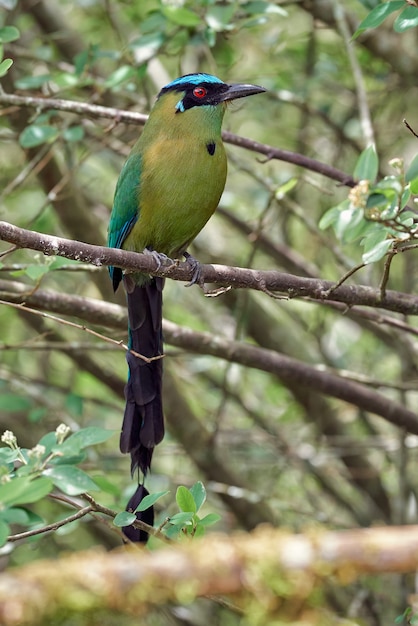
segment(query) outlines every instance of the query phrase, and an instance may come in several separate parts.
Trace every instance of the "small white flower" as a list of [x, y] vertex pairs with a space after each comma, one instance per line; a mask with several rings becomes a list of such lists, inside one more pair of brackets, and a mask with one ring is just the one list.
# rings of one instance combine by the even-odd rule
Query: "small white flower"
[[56, 429], [55, 433], [57, 441], [58, 444], [64, 443], [63, 442], [70, 432], [72, 430], [68, 426], [62, 423]]
[[28, 453], [30, 457], [40, 459], [44, 455], [46, 450], [45, 446], [41, 445], [42, 444], [37, 444], [36, 446], [31, 449]]
[[368, 196], [369, 190], [369, 180], [361, 180], [356, 186], [351, 189], [348, 195], [352, 207], [357, 208], [365, 208]]
[[2, 434], [1, 439], [1, 441], [7, 445], [13, 448], [17, 445], [17, 439], [13, 432], [9, 430], [7, 430]]

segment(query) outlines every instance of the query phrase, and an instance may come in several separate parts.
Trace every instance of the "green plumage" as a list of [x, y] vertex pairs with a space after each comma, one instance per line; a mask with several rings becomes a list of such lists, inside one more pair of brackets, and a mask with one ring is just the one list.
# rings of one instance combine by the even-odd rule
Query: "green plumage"
[[[131, 201], [133, 179], [138, 176], [136, 184], [138, 219], [123, 244], [124, 249], [141, 252], [147, 247], [172, 257], [179, 257], [200, 231], [217, 207], [225, 185], [227, 164], [225, 152], [221, 138], [221, 127], [225, 105], [194, 108], [182, 114], [175, 114], [175, 105], [179, 97], [177, 93], [170, 93], [158, 100], [126, 166], [128, 170], [116, 196]], [[208, 154], [207, 144], [215, 143], [215, 151], [213, 155]]]
[[[124, 166], [117, 183], [108, 234], [108, 245], [142, 253], [146, 249], [164, 254], [171, 258], [179, 258], [202, 229], [217, 207], [226, 182], [227, 162], [221, 135], [221, 128], [227, 101], [266, 90], [253, 85], [228, 85], [217, 78], [206, 74], [193, 74], [176, 79], [161, 91], [141, 135]], [[162, 335], [162, 280], [138, 273], [124, 278], [127, 295], [129, 319], [129, 346], [132, 351], [128, 353], [129, 377], [125, 390], [126, 404], [120, 443], [121, 451], [131, 453], [132, 472], [137, 466], [145, 475], [150, 466], [153, 450], [164, 436], [164, 426], [162, 404], [162, 360], [158, 357], [163, 354]], [[109, 271], [116, 290], [123, 276], [121, 269], [110, 267]], [[145, 492], [141, 485], [136, 495], [140, 499]], [[148, 362], [138, 357], [135, 353], [154, 360]]]

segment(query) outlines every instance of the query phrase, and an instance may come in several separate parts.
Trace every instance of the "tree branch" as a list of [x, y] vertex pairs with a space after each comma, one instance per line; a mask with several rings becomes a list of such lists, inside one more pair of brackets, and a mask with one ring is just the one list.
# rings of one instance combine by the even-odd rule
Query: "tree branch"
[[28, 626], [51, 621], [59, 615], [104, 610], [139, 616], [146, 614], [150, 607], [179, 602], [186, 597], [188, 603], [198, 597], [219, 594], [241, 598], [266, 624], [277, 623], [282, 619], [288, 623], [305, 622], [308, 613], [310, 624], [338, 623], [337, 619], [326, 618], [323, 607], [316, 609], [312, 599], [331, 576], [336, 584], [345, 585], [365, 574], [415, 572], [418, 566], [418, 526], [401, 526], [350, 530], [337, 532], [321, 531], [293, 535], [284, 531], [263, 527], [248, 535], [210, 535], [198, 541], [186, 542], [152, 552], [136, 549], [126, 549], [105, 553], [91, 551], [25, 565], [0, 575], [0, 621], [5, 626]]
[[[82, 102], [61, 99], [43, 98], [27, 96], [20, 96], [12, 94], [0, 93], [0, 103], [25, 107], [35, 108], [40, 111], [49, 110], [59, 110], [97, 118], [107, 118], [120, 122], [141, 125], [145, 124], [148, 116], [144, 114]], [[301, 154], [279, 149], [272, 146], [241, 137], [227, 131], [223, 131], [222, 135], [225, 142], [266, 156], [268, 160], [274, 159], [290, 163], [318, 173], [344, 185], [351, 187], [355, 185], [354, 179], [349, 175], [333, 167]]]
[[[338, 398], [362, 409], [377, 414], [396, 426], [404, 428], [411, 433], [418, 434], [418, 416], [401, 404], [359, 383], [350, 381], [343, 377], [306, 364], [296, 359], [265, 348], [250, 345], [237, 341], [232, 341], [206, 333], [193, 331], [164, 319], [163, 330], [167, 343], [198, 354], [207, 354], [246, 366], [255, 368], [276, 375], [284, 383], [308, 388], [318, 393]], [[55, 312], [79, 317], [91, 323], [98, 323], [125, 330], [127, 325], [126, 310], [114, 304], [105, 303], [84, 297], [63, 294], [61, 304], [61, 294], [47, 290], [37, 290], [31, 294], [19, 283], [0, 280], [0, 298], [27, 304], [34, 307], [51, 309]], [[146, 261], [150, 260], [145, 254], [136, 256], [145, 256]]]
[[[221, 287], [252, 289], [267, 293], [278, 292], [289, 298], [299, 297], [304, 298], [308, 297], [318, 301], [331, 301], [342, 302], [349, 306], [360, 305], [380, 308], [408, 315], [418, 315], [418, 297], [405, 293], [388, 290], [383, 297], [380, 289], [359, 285], [340, 285], [337, 289], [334, 282], [323, 280], [296, 276], [272, 270], [266, 271], [216, 265], [202, 265], [202, 276], [205, 283], [213, 283]], [[0, 239], [24, 248], [28, 248], [42, 252], [46, 255], [56, 255], [86, 263], [91, 263], [96, 266], [111, 265], [122, 268], [130, 272], [138, 271], [181, 281], [190, 281], [194, 272], [189, 263], [173, 262], [169, 260], [158, 268], [156, 260], [152, 256], [89, 244], [48, 235], [20, 228], [9, 223], [0, 221]]]

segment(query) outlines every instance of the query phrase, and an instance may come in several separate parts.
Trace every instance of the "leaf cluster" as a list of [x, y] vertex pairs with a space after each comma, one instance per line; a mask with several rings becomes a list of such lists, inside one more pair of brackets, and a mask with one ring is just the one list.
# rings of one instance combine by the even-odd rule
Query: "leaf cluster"
[[418, 213], [416, 209], [408, 207], [408, 203], [416, 204], [418, 192], [418, 154], [405, 171], [403, 161], [395, 158], [391, 164], [397, 173], [376, 180], [379, 168], [379, 164], [375, 148], [371, 146], [363, 151], [356, 164], [353, 174], [358, 183], [349, 193], [348, 198], [326, 212], [321, 219], [319, 225], [323, 229], [332, 227], [339, 240], [346, 244], [358, 241], [363, 249], [362, 260], [364, 264], [374, 263], [382, 259], [388, 252], [415, 240], [418, 232], [417, 221]]
[[86, 459], [86, 448], [107, 441], [115, 433], [98, 427], [88, 427], [66, 436], [70, 430], [61, 424], [54, 432], [46, 433], [32, 449], [21, 448], [18, 444], [16, 438], [11, 431], [6, 431], [1, 438], [6, 445], [0, 448], [0, 541], [3, 546], [11, 533], [10, 524], [16, 524], [33, 531], [42, 525], [42, 519], [25, 506], [39, 502], [56, 488], [64, 494], [74, 497], [88, 491], [101, 490], [91, 477], [77, 466]]

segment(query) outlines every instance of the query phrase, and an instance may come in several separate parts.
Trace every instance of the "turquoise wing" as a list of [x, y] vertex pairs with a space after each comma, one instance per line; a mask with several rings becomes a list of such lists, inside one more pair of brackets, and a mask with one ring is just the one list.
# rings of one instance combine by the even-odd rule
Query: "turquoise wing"
[[[120, 174], [117, 182], [112, 210], [109, 223], [107, 245], [114, 248], [122, 248], [125, 240], [138, 218], [139, 212], [139, 188], [141, 168], [141, 158], [140, 154], [136, 153], [130, 155], [124, 165]], [[113, 283], [114, 290], [116, 290], [122, 278], [122, 270], [113, 266], [109, 266], [109, 273]]]

